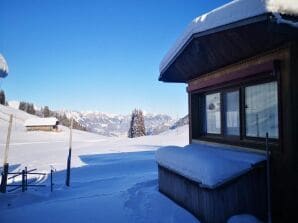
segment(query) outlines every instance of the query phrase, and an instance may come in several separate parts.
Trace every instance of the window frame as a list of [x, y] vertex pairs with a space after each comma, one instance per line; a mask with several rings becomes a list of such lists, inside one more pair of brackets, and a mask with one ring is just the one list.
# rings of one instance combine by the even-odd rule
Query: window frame
[[[273, 72], [259, 73], [250, 77], [243, 79], [215, 86], [192, 92], [193, 94], [197, 94], [199, 98], [200, 97], [205, 97], [210, 94], [215, 93], [220, 93], [221, 103], [221, 134], [216, 134], [206, 133], [206, 123], [204, 128], [205, 132], [201, 132], [195, 139], [207, 141], [214, 142], [229, 144], [239, 146], [252, 147], [258, 149], [264, 149], [266, 138], [260, 137], [256, 137], [246, 136], [245, 97], [245, 88], [251, 86], [277, 81], [277, 99], [278, 121], [278, 138], [269, 138], [269, 143], [274, 147], [280, 147], [282, 140], [282, 118], [280, 86], [280, 72], [276, 71], [271, 71]], [[225, 123], [224, 119], [225, 111], [225, 103], [223, 103], [224, 98], [223, 94], [227, 92], [232, 92], [236, 90], [239, 90], [239, 119], [240, 123], [239, 136], [228, 135], [224, 134]], [[197, 114], [201, 118], [203, 117], [199, 114]], [[206, 119], [205, 113], [203, 118]]]
[[[229, 88], [222, 91], [222, 115], [222, 123], [223, 127], [222, 130], [224, 137], [228, 138], [232, 140], [234, 139], [235, 141], [236, 139], [240, 140], [241, 136], [241, 100], [241, 88], [239, 87], [235, 87], [233, 88]], [[239, 111], [238, 109], [239, 115], [239, 135], [230, 135], [226, 134], [226, 127], [227, 129], [226, 123], [227, 123], [226, 119], [227, 105], [225, 101], [224, 102], [224, 97], [225, 97], [227, 93], [235, 92], [237, 91], [239, 95], [239, 101], [238, 99], [239, 107]]]
[[265, 141], [266, 139], [266, 137], [259, 137], [247, 136], [246, 133], [246, 119], [245, 108], [246, 104], [245, 97], [245, 88], [248, 87], [264, 84], [274, 82], [278, 83], [277, 84], [277, 98], [278, 124], [278, 138], [270, 138], [270, 135], [268, 139], [271, 142], [278, 142], [281, 136], [280, 133], [280, 106], [281, 108], [279, 100], [280, 97], [279, 94], [279, 83], [277, 79], [275, 80], [268, 81], [257, 83], [252, 83], [242, 87], [241, 91], [244, 91], [242, 92], [243, 96], [242, 103], [244, 103], [240, 106], [243, 108], [243, 114], [241, 114], [242, 118], [244, 119], [243, 122], [243, 138], [247, 139], [248, 140], [261, 141]]
[[[222, 96], [221, 91], [214, 91], [210, 92], [207, 92], [204, 94], [204, 98], [205, 102], [204, 103], [205, 107], [204, 118], [204, 124], [206, 133], [204, 134], [207, 136], [216, 137], [221, 136], [221, 137], [225, 136], [223, 134], [222, 127], [223, 129], [222, 116]], [[207, 120], [206, 116], [207, 118], [206, 105], [206, 96], [208, 95], [217, 94], [215, 93], [219, 93], [220, 97], [220, 122], [221, 120], [220, 126], [221, 124], [220, 128], [220, 132], [219, 134], [217, 133], [208, 133], [207, 130]]]

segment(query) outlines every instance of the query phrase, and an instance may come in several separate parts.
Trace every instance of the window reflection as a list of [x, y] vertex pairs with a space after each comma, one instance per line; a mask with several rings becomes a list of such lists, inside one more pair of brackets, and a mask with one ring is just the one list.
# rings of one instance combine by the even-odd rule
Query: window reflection
[[221, 120], [220, 105], [221, 107], [220, 100], [220, 93], [216, 93], [212, 94], [206, 95], [206, 121], [207, 133], [218, 134], [222, 133], [221, 132]]
[[270, 138], [278, 138], [278, 109], [277, 82], [271, 82], [269, 83], [263, 84], [247, 87], [245, 89], [245, 99], [246, 105], [245, 109], [246, 113], [246, 136], [255, 137], [266, 137], [266, 132], [268, 132]]
[[234, 92], [229, 92], [225, 94], [225, 105], [226, 109], [225, 110], [225, 117], [226, 121], [225, 132], [227, 135], [239, 135], [240, 131], [239, 111], [239, 91], [232, 91]]

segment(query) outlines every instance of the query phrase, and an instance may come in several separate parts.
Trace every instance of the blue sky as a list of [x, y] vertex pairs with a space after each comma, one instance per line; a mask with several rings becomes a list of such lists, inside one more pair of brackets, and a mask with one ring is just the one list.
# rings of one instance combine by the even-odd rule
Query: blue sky
[[171, 84], [159, 82], [159, 63], [167, 51], [183, 31], [188, 23], [195, 17], [229, 1], [226, 0], [210, 1], [198, 0], [93, 0], [1, 0], [0, 27], [0, 51], [7, 59], [10, 70], [9, 76], [1, 82], [1, 88], [4, 89], [9, 100], [22, 100], [32, 102], [42, 106], [47, 105], [52, 109], [95, 110], [111, 113], [129, 114], [133, 108], [140, 108], [149, 112], [170, 114], [175, 117], [187, 115], [187, 97], [185, 84]]

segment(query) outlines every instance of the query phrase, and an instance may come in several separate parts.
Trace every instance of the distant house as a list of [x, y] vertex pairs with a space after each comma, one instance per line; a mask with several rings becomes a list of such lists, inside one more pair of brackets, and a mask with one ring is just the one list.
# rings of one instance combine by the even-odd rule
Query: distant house
[[26, 126], [27, 131], [58, 131], [58, 126], [59, 122], [57, 118], [53, 117], [48, 117], [50, 118], [31, 118], [26, 120], [24, 124], [25, 128]]
[[[236, 0], [193, 20], [160, 64], [160, 82], [187, 83], [189, 118], [189, 145], [183, 148], [173, 147], [160, 149], [156, 155], [159, 168], [159, 190], [195, 215], [204, 223], [226, 222], [231, 216], [244, 213], [253, 215], [267, 223], [270, 214], [274, 222], [297, 222], [298, 192], [298, 56], [298, 2], [294, 0]], [[266, 147], [266, 133], [268, 133], [268, 143], [272, 152], [270, 162], [271, 189], [268, 194], [266, 171], [267, 164]], [[268, 211], [271, 204], [272, 210], [268, 215]]]

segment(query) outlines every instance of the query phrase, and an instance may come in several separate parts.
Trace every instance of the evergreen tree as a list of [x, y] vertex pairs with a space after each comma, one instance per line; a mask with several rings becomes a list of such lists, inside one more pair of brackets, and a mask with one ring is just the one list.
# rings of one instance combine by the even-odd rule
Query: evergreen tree
[[139, 137], [142, 136], [146, 135], [144, 120], [143, 112], [141, 110], [135, 109], [134, 109], [132, 113], [131, 119], [130, 126], [128, 133], [128, 137], [131, 138]]
[[50, 117], [50, 110], [48, 106], [45, 106], [43, 110], [43, 117]]
[[21, 110], [27, 112], [27, 113], [35, 115], [36, 112], [33, 104], [31, 103], [21, 101], [19, 105], [19, 110]]
[[0, 103], [1, 105], [5, 105], [6, 104], [5, 93], [2, 89], [0, 92]]
[[26, 111], [27, 113], [35, 115], [36, 112], [33, 104], [31, 103], [27, 103], [27, 110]]
[[19, 110], [26, 111], [26, 103], [22, 101], [21, 101], [19, 105]]

